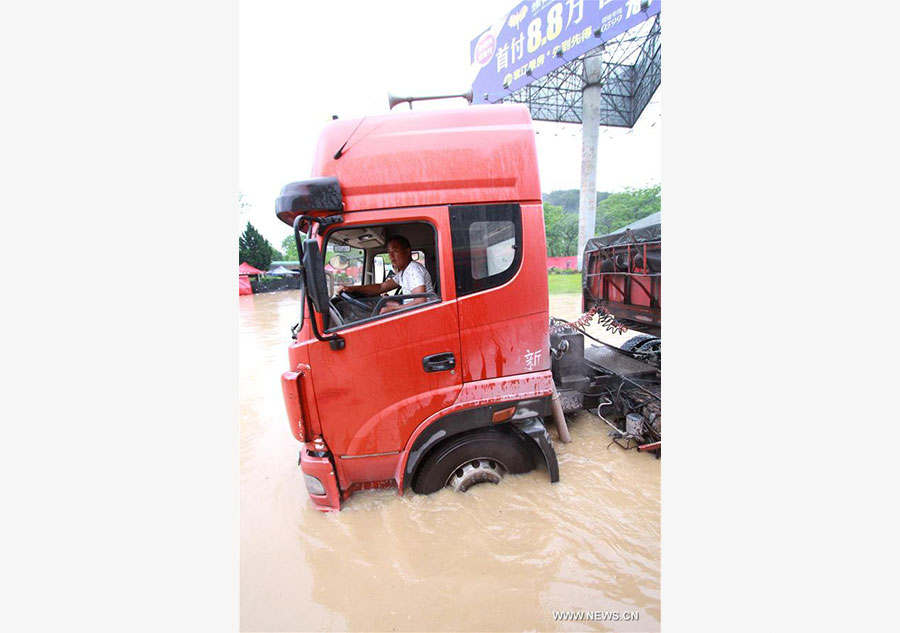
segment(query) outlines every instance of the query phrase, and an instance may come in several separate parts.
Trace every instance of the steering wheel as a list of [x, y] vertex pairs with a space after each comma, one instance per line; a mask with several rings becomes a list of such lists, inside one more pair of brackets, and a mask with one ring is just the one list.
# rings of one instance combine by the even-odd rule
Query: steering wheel
[[342, 315], [333, 304], [329, 305], [330, 324], [329, 329], [333, 327], [339, 327], [344, 325], [345, 321]]
[[363, 301], [351, 295], [345, 291], [341, 291], [337, 296], [346, 301], [350, 304], [362, 310], [368, 311], [371, 309], [369, 305]]

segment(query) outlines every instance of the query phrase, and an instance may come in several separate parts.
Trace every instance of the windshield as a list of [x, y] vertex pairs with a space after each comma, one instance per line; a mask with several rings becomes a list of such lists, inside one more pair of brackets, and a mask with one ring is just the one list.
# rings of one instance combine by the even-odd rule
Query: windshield
[[335, 252], [329, 246], [325, 253], [325, 268], [326, 276], [332, 278], [333, 285], [357, 285], [363, 283], [364, 251], [356, 248], [344, 247], [341, 252]]

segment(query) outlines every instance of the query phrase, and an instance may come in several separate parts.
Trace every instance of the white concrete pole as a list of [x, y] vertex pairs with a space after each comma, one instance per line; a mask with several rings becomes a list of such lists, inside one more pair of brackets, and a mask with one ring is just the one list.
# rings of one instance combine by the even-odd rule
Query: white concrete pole
[[599, 82], [602, 66], [602, 58], [598, 56], [585, 58], [585, 76], [587, 84], [583, 91], [582, 106], [582, 166], [579, 208], [579, 230], [577, 260], [578, 271], [582, 269], [582, 259], [586, 242], [595, 235], [596, 209], [596, 178], [601, 96], [601, 88]]

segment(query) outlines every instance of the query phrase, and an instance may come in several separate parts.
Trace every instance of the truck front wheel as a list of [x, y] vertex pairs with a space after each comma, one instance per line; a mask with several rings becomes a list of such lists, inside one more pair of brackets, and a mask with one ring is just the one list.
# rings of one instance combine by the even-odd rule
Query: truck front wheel
[[505, 473], [519, 474], [528, 472], [534, 468], [532, 456], [523, 442], [511, 433], [501, 431], [495, 428], [487, 428], [453, 437], [437, 447], [418, 471], [412, 485], [413, 490], [420, 494], [430, 494], [446, 486], [462, 493], [476, 483], [488, 482], [497, 484]]

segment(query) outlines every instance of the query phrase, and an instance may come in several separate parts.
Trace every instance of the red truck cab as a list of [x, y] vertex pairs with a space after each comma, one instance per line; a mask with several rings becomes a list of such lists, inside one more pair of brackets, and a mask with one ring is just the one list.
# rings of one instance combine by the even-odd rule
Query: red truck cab
[[[319, 510], [336, 510], [357, 489], [389, 487], [428, 494], [447, 485], [460, 491], [482, 481], [497, 482], [504, 474], [525, 472], [542, 465], [558, 481], [557, 457], [541, 420], [549, 414], [553, 383], [550, 368], [548, 297], [544, 227], [534, 134], [528, 109], [517, 105], [496, 105], [440, 111], [413, 111], [331, 122], [320, 135], [310, 179], [286, 185], [276, 203], [277, 217], [294, 227], [301, 253], [304, 283], [301, 312], [282, 385], [291, 431], [301, 445], [300, 464], [312, 501]], [[327, 274], [367, 285], [382, 281], [381, 259], [391, 236], [405, 236], [433, 281], [434, 293], [380, 297], [329, 296]], [[386, 314], [379, 314], [387, 299], [407, 303], [412, 297], [425, 300]]]

